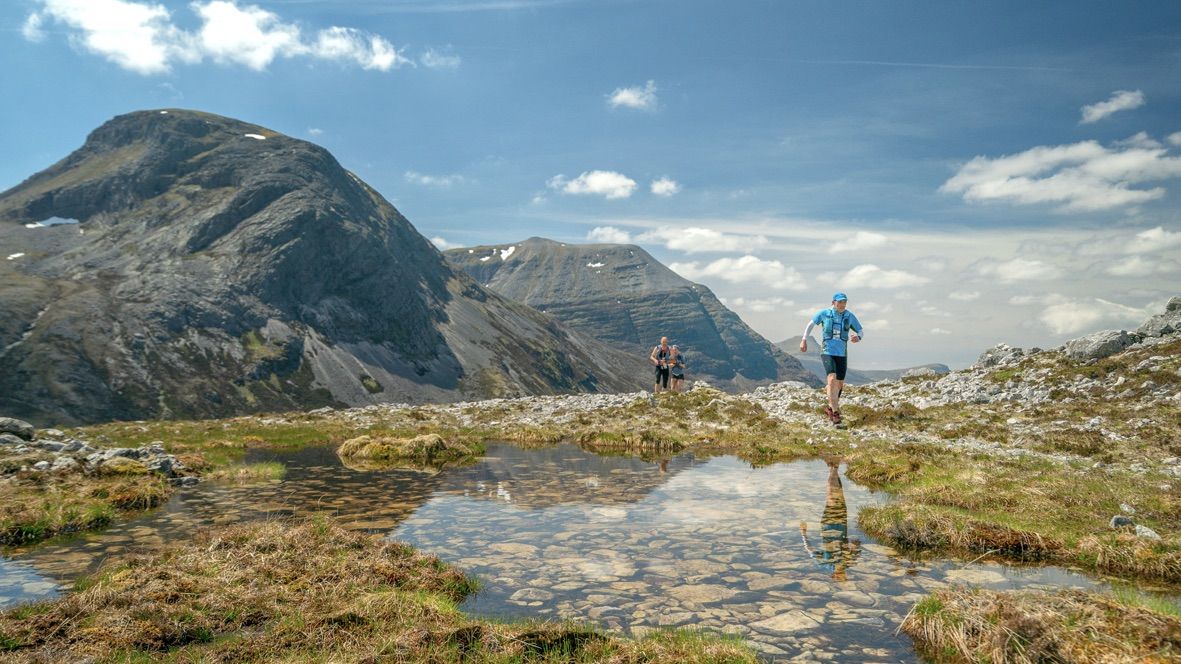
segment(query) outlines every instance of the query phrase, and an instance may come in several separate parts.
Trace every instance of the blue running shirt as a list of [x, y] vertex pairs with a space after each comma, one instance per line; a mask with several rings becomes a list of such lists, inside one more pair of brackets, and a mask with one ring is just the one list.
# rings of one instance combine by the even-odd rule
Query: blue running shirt
[[[848, 321], [848, 326], [860, 336], [862, 332], [862, 327], [854, 314], [846, 309], [843, 316], [836, 313], [835, 309], [829, 308], [817, 312], [812, 319], [813, 324], [820, 327], [824, 354], [836, 357], [847, 357], [847, 342], [841, 338], [842, 332], [843, 319]], [[823, 319], [831, 315], [833, 318], [831, 335], [824, 336]]]

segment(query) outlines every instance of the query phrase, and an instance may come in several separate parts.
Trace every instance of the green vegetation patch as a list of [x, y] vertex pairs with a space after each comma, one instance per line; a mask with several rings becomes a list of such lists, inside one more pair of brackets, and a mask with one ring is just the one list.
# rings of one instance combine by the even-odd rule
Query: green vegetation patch
[[448, 565], [404, 545], [345, 530], [332, 521], [314, 518], [246, 524], [201, 534], [189, 545], [170, 548], [108, 569], [79, 586], [78, 591], [57, 600], [0, 614], [0, 642], [6, 661], [76, 661], [89, 658], [105, 661], [251, 661], [580, 662], [756, 662], [753, 652], [736, 642], [685, 633], [662, 634], [639, 641], [623, 640], [575, 625], [544, 623], [496, 623], [468, 618], [455, 605], [476, 589], [476, 583]]
[[1071, 590], [1055, 592], [1031, 591], [1003, 592], [955, 587], [938, 591], [917, 603], [900, 628], [913, 638], [918, 648], [935, 662], [1011, 662], [1017, 664], [1064, 662], [1083, 664], [1106, 662], [1166, 662], [1181, 659], [1181, 619], [1138, 602], [1100, 594]]
[[79, 474], [56, 475], [38, 474], [20, 474], [0, 484], [0, 545], [26, 544], [58, 535], [100, 528], [109, 525], [120, 510], [139, 510], [161, 505], [171, 495], [172, 489], [164, 480], [156, 477], [92, 476]]

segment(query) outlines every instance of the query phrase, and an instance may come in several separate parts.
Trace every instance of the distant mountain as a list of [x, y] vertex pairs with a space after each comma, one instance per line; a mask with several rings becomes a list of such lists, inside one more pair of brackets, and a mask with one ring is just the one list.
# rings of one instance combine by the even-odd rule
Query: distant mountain
[[637, 246], [609, 244], [565, 244], [537, 237], [519, 243], [456, 249], [445, 252], [448, 260], [490, 289], [554, 317], [576, 329], [646, 360], [651, 349], [666, 335], [686, 353], [689, 379], [702, 378], [729, 389], [739, 389], [775, 381], [800, 380], [816, 386], [816, 377], [747, 326], [735, 313], [723, 306], [709, 289], [679, 276]]
[[252, 411], [399, 401], [419, 402], [548, 392], [633, 390], [645, 384], [642, 362], [486, 289], [449, 264], [386, 199], [345, 169], [325, 149], [249, 123], [205, 113], [170, 109], [121, 115], [92, 132], [80, 150], [0, 195], [0, 256], [0, 313], [0, 413], [38, 422], [72, 423], [114, 419], [221, 416]]
[[[852, 385], [862, 385], [884, 380], [896, 380], [900, 378], [908, 371], [915, 369], [928, 368], [939, 374], [945, 374], [950, 372], [950, 368], [946, 364], [932, 363], [907, 368], [888, 370], [869, 370], [849, 368], [846, 375], [846, 382]], [[807, 353], [802, 355], [799, 351], [799, 346], [802, 336], [797, 336], [775, 343], [776, 346], [796, 359], [806, 368], [822, 379], [826, 379], [826, 374], [820, 356], [820, 346], [814, 338], [809, 340]]]

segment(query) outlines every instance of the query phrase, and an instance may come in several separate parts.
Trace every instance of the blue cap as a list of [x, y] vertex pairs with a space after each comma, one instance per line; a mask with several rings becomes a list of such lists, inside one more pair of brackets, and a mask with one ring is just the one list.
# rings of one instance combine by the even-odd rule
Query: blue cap
[[838, 292], [833, 295], [832, 300], [835, 301], [847, 301], [848, 299], [847, 295], [842, 292]]

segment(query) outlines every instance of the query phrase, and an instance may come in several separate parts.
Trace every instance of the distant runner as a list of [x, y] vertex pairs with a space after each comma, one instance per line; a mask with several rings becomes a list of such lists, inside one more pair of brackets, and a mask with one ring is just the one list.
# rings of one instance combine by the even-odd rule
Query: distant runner
[[672, 345], [672, 359], [670, 367], [670, 374], [671, 390], [675, 393], [681, 393], [685, 377], [684, 370], [685, 368], [684, 357], [677, 345]]
[[662, 337], [659, 345], [655, 346], [650, 354], [650, 360], [655, 368], [655, 376], [656, 380], [654, 389], [654, 393], [660, 393], [663, 389], [667, 390], [669, 386], [670, 370], [670, 366], [672, 362], [672, 348], [669, 346], [667, 337]]
[[824, 412], [834, 425], [841, 425], [842, 421], [839, 405], [839, 399], [842, 391], [847, 370], [847, 342], [858, 343], [862, 337], [864, 330], [854, 314], [846, 310], [848, 298], [845, 293], [839, 292], [833, 295], [831, 307], [817, 312], [809, 322], [804, 331], [800, 346], [801, 353], [807, 353], [807, 339], [815, 326], [821, 325], [823, 333], [822, 339], [823, 351], [821, 357], [827, 376], [827, 394], [829, 403]]

